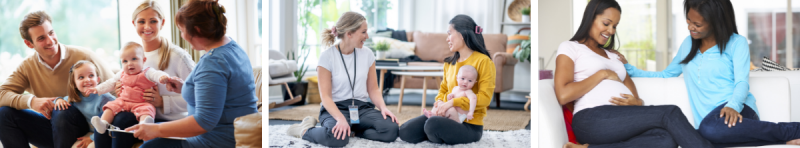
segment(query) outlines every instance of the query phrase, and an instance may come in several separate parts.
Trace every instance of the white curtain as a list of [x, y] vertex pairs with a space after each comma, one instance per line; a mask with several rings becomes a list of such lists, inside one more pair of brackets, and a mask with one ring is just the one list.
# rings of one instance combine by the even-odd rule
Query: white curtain
[[435, 0], [435, 8], [433, 16], [436, 21], [432, 24], [435, 28], [434, 32], [446, 32], [448, 28], [450, 20], [457, 15], [464, 14], [469, 16], [480, 26], [484, 28], [484, 32], [493, 34], [500, 33], [500, 29], [504, 13], [502, 0]]

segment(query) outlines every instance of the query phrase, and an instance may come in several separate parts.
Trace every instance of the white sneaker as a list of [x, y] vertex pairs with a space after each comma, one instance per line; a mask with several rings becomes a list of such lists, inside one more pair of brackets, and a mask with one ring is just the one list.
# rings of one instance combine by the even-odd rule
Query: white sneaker
[[302, 121], [302, 122], [298, 124], [294, 124], [289, 127], [287, 131], [287, 134], [294, 137], [298, 138], [302, 138], [303, 132], [310, 128], [314, 127], [317, 123], [317, 120], [314, 118], [310, 116], [306, 116]]
[[91, 120], [92, 125], [98, 133], [103, 134], [104, 134], [109, 126], [109, 123], [103, 120], [102, 120], [97, 116], [93, 116]]
[[144, 118], [141, 122], [140, 120], [140, 124], [145, 123], [154, 123], [154, 119], [150, 116], [146, 116], [145, 119]]

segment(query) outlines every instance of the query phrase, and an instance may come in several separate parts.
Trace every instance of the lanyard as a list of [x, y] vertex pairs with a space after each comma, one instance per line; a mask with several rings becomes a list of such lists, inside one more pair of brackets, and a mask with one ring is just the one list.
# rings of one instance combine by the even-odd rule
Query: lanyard
[[[345, 71], [347, 75], [348, 80], [348, 84], [350, 84], [351, 88], [351, 95], [353, 100], [352, 105], [354, 105], [354, 99], [355, 101], [354, 92], [354, 86], [355, 82], [351, 80], [349, 76], [349, 72], [347, 69], [343, 56], [341, 49], [340, 50], [339, 45], [337, 45], [337, 49], [340, 51], [340, 55], [342, 62], [343, 65], [345, 69]], [[353, 79], [357, 78], [356, 77], [357, 72], [356, 69], [357, 66], [356, 65], [357, 53], [356, 55], [355, 47], [353, 51], [354, 57], [354, 74]]]

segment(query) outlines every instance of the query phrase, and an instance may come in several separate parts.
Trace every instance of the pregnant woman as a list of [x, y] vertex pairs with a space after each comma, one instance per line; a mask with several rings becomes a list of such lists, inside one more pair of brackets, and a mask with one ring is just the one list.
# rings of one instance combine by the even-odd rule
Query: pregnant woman
[[582, 145], [567, 143], [563, 147], [711, 147], [710, 143], [704, 139], [694, 130], [678, 107], [673, 105], [659, 106], [642, 106], [643, 102], [638, 96], [633, 82], [627, 75], [622, 62], [618, 61], [618, 55], [612, 53], [616, 28], [619, 23], [621, 10], [619, 4], [613, 0], [593, 0], [587, 5], [579, 29], [571, 39], [560, 44], [556, 61], [555, 90], [559, 103], [563, 105], [575, 100], [575, 109], [572, 127], [577, 139]]

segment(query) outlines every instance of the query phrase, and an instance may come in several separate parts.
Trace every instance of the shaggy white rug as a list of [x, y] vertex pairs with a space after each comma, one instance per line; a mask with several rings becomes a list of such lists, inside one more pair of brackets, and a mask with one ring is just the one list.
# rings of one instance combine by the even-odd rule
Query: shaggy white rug
[[[503, 132], [495, 131], [484, 131], [481, 140], [472, 143], [453, 145], [437, 144], [426, 141], [414, 144], [403, 141], [399, 138], [394, 142], [387, 143], [369, 140], [357, 137], [351, 137], [347, 147], [359, 147], [382, 148], [406, 148], [429, 147], [456, 147], [460, 148], [467, 147], [472, 148], [503, 147], [510, 148], [531, 147], [530, 139], [531, 131], [529, 130], [523, 129], [521, 130], [507, 131]], [[296, 147], [300, 148], [315, 147], [326, 147], [304, 140], [286, 135], [286, 131], [290, 125], [269, 125], [269, 147], [274, 148], [292, 148]]]

